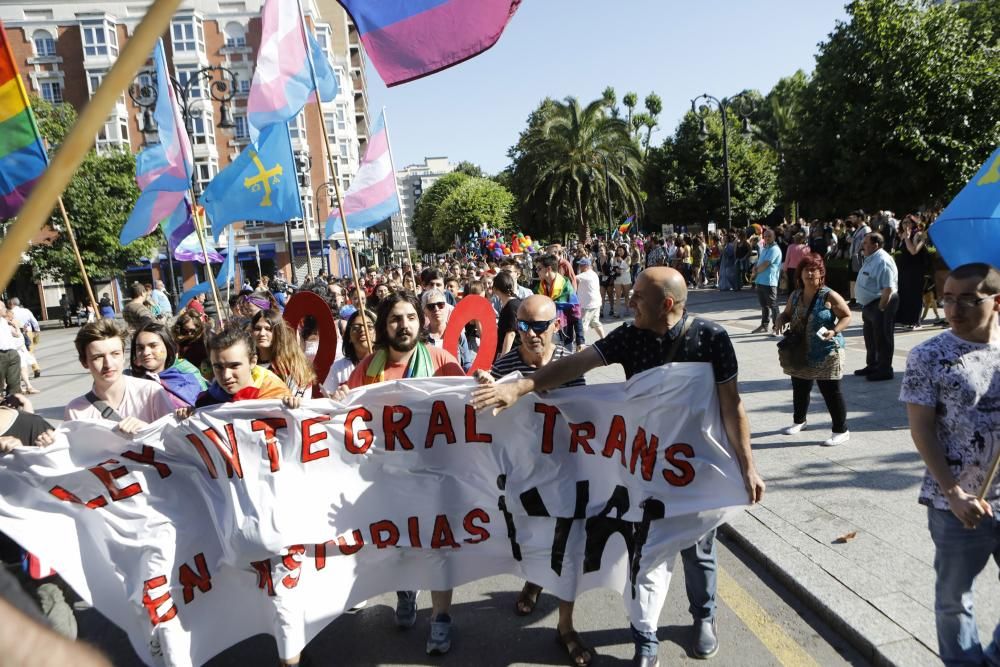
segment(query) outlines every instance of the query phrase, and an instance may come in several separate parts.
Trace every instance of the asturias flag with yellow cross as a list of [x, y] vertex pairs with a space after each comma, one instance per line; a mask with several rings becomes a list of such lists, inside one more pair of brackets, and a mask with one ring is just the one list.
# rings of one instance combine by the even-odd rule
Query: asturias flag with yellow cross
[[294, 158], [287, 127], [284, 123], [275, 123], [263, 129], [256, 144], [251, 143], [235, 160], [214, 178], [204, 191], [201, 202], [211, 222], [212, 234], [217, 240], [228, 224], [236, 221], [251, 220], [281, 223], [294, 218], [303, 218]]
[[982, 262], [1000, 267], [1000, 147], [998, 147], [972, 179], [945, 209], [929, 229], [930, 236], [939, 254], [952, 269], [968, 263]]

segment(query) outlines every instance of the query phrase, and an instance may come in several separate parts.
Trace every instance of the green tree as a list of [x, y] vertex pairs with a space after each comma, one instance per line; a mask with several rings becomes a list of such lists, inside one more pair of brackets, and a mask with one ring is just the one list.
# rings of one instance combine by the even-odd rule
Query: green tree
[[[649, 194], [648, 213], [655, 219], [678, 224], [701, 223], [713, 220], [725, 224], [726, 219], [721, 114], [714, 110], [705, 119], [706, 137], [701, 135], [701, 120], [693, 113], [686, 114], [673, 136], [665, 140], [662, 146], [651, 149], [646, 163], [645, 186]], [[728, 127], [733, 221], [738, 227], [771, 214], [777, 201], [777, 156], [771, 148], [742, 134], [737, 120], [730, 116]]]
[[[963, 15], [969, 9], [947, 3], [928, 7], [916, 0], [855, 0], [847, 6], [848, 20], [839, 23], [819, 51], [814, 73], [803, 96], [798, 142], [786, 153], [790, 172], [796, 175], [794, 187], [812, 215], [827, 216], [853, 208], [911, 210], [920, 206], [946, 203], [967, 182], [1000, 141], [1000, 60], [996, 47], [995, 12], [984, 10], [971, 21]], [[966, 4], [995, 5], [987, 2]]]
[[33, 94], [29, 98], [39, 127], [39, 131], [51, 149], [59, 146], [76, 121], [77, 115], [74, 107], [68, 103], [53, 104]]
[[513, 195], [504, 187], [492, 180], [483, 178], [469, 178], [456, 187], [445, 199], [437, 209], [432, 222], [432, 227], [435, 238], [441, 246], [448, 247], [456, 235], [463, 239], [468, 233], [482, 229], [506, 229], [509, 224]]
[[438, 252], [447, 248], [451, 242], [447, 239], [442, 240], [436, 238], [433, 229], [433, 220], [438, 209], [444, 200], [460, 185], [471, 177], [464, 173], [456, 171], [446, 175], [435, 182], [417, 201], [411, 225], [416, 239], [417, 247], [424, 251]]
[[607, 86], [602, 92], [602, 98], [606, 104], [612, 116], [617, 118], [619, 115], [619, 110], [617, 106], [617, 97], [615, 89], [611, 86]]
[[479, 166], [469, 161], [461, 161], [456, 166], [454, 170], [456, 172], [463, 173], [471, 177], [480, 178], [485, 177], [485, 174]]
[[641, 157], [625, 121], [610, 115], [604, 98], [598, 98], [584, 107], [572, 96], [562, 102], [544, 101], [529, 120], [529, 126], [509, 153], [513, 160], [515, 192], [521, 203], [521, 219], [529, 221], [524, 230], [538, 237], [553, 236], [576, 230], [581, 240], [590, 238], [591, 220], [606, 218], [605, 208], [608, 197], [618, 212], [641, 213], [643, 205], [640, 183]]
[[790, 170], [791, 163], [785, 159], [786, 152], [797, 150], [800, 134], [800, 123], [803, 101], [808, 85], [808, 78], [804, 71], [798, 70], [792, 75], [779, 80], [765, 98], [753, 120], [753, 127], [755, 135], [758, 139], [774, 149], [778, 156], [779, 190], [787, 203], [796, 200], [796, 193], [794, 189], [795, 175]]
[[634, 110], [638, 103], [638, 95], [634, 92], [627, 92], [623, 97], [622, 101], [628, 110], [626, 121], [627, 127], [632, 128], [632, 119]]
[[[158, 232], [123, 247], [117, 240], [140, 192], [135, 182], [134, 155], [124, 151], [113, 151], [101, 156], [91, 150], [62, 195], [64, 204], [73, 227], [83, 261], [92, 279], [107, 279], [121, 274], [124, 267], [140, 263], [143, 259], [155, 255], [162, 240]], [[58, 281], [79, 281], [79, 273], [68, 235], [61, 234], [49, 245], [34, 245], [28, 252], [36, 275], [43, 275]], [[50, 218], [49, 225], [58, 232], [64, 230], [61, 215], [57, 212]]]

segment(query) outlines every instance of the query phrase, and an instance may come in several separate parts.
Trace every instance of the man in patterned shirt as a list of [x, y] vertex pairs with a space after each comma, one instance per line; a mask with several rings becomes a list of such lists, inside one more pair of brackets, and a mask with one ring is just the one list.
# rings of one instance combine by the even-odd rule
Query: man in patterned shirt
[[907, 406], [911, 436], [927, 468], [918, 502], [928, 506], [928, 527], [935, 546], [935, 609], [940, 658], [947, 665], [986, 665], [1000, 667], [1000, 624], [993, 632], [992, 641], [984, 651], [980, 643], [974, 611], [972, 588], [975, 577], [983, 570], [991, 555], [1000, 564], [1000, 478], [994, 477], [982, 501], [977, 496], [984, 485], [992, 463], [1000, 453], [1000, 329], [997, 322], [1000, 311], [1000, 270], [979, 262], [958, 267], [949, 274], [941, 300], [951, 329], [916, 346], [909, 354], [899, 399]]
[[[737, 360], [729, 336], [722, 327], [706, 319], [690, 316], [686, 311], [687, 285], [681, 273], [669, 267], [650, 267], [638, 275], [629, 304], [635, 315], [633, 324], [620, 327], [585, 350], [540, 368], [531, 376], [518, 381], [480, 387], [473, 394], [472, 405], [476, 410], [495, 405], [496, 412], [510, 406], [525, 394], [555, 388], [599, 366], [617, 363], [622, 364], [627, 378], [670, 361], [711, 363], [715, 377], [722, 421], [742, 472], [750, 503], [759, 502], [766, 486], [756, 471], [750, 447], [750, 428], [737, 386]], [[698, 658], [710, 658], [718, 652], [715, 618], [716, 560], [714, 529], [694, 545], [682, 551], [690, 610], [694, 617], [695, 638], [693, 652]], [[627, 602], [636, 652], [632, 662], [639, 667], [655, 667], [658, 663], [657, 623], [669, 584], [673, 558], [669, 558], [642, 571], [636, 581], [643, 594]]]

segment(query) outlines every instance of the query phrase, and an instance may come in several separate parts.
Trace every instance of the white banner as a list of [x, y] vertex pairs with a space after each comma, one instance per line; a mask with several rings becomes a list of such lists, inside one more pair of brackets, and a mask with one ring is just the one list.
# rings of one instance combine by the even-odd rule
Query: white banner
[[388, 591], [445, 589], [504, 572], [535, 581], [565, 600], [594, 587], [610, 587], [631, 596], [629, 563], [687, 547], [748, 500], [739, 469], [725, 438], [710, 364], [684, 363], [653, 369], [622, 384], [604, 384], [528, 396], [498, 416], [475, 412], [466, 404], [475, 382], [464, 377], [387, 382], [350, 393], [345, 403], [312, 400], [293, 412], [276, 401], [252, 401], [199, 411], [183, 424], [165, 417], [130, 441], [111, 429], [111, 423], [68, 422], [58, 430], [57, 443], [43, 450], [23, 448], [0, 461], [0, 530], [52, 564], [80, 595], [127, 632], [139, 656], [148, 663], [201, 664], [229, 646], [261, 632], [275, 635], [280, 656], [293, 656], [321, 629], [353, 604]]

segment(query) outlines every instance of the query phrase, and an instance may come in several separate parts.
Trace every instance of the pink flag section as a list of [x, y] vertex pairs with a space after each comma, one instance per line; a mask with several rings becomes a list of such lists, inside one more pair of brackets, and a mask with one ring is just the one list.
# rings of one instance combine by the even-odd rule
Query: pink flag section
[[[381, 115], [371, 129], [372, 135], [360, 168], [345, 197], [344, 206], [348, 229], [363, 229], [379, 223], [399, 211], [399, 205], [395, 177], [388, 148], [388, 139], [384, 124], [384, 115]], [[340, 214], [336, 207], [331, 213], [327, 221], [326, 232], [327, 238], [336, 232], [334, 223], [339, 221]]]
[[296, 0], [266, 0], [262, 9], [262, 37], [247, 105], [252, 140], [256, 141], [260, 129], [271, 122], [280, 122], [297, 113], [298, 109], [291, 111], [291, 107], [296, 101], [297, 91], [290, 91], [291, 87], [311, 87], [308, 77], [306, 43]]

